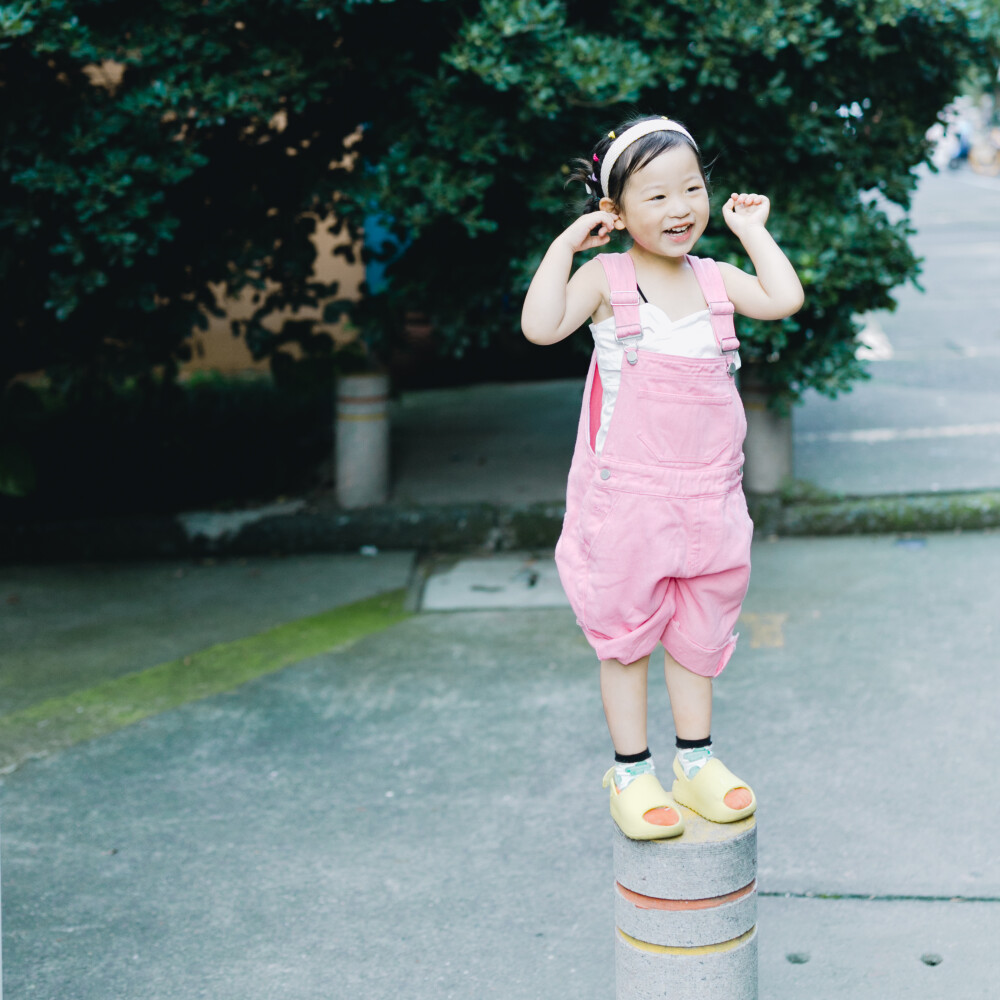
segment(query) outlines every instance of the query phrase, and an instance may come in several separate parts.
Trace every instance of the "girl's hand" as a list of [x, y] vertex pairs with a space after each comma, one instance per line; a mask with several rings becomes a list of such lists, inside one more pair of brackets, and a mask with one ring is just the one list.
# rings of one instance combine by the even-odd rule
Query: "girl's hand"
[[550, 344], [562, 340], [578, 329], [588, 316], [592, 317], [604, 298], [606, 283], [601, 266], [596, 260], [587, 261], [571, 276], [574, 255], [578, 252], [607, 244], [613, 228], [624, 228], [624, 224], [616, 214], [604, 211], [596, 211], [580, 217], [553, 241], [532, 278], [522, 310], [522, 330], [528, 340], [538, 344]]
[[755, 270], [753, 275], [724, 262], [720, 264], [727, 292], [738, 313], [755, 319], [776, 320], [792, 315], [800, 309], [804, 300], [803, 289], [793, 267], [766, 227], [770, 206], [769, 198], [758, 194], [733, 193], [723, 208], [723, 216], [728, 226], [739, 239]]
[[610, 239], [610, 233], [619, 221], [619, 217], [615, 214], [603, 211], [596, 211], [582, 216], [562, 233], [558, 240], [567, 245], [574, 254], [589, 249], [607, 244]]
[[747, 231], [748, 227], [757, 226], [764, 227], [769, 214], [770, 204], [768, 197], [758, 194], [732, 193], [729, 199], [723, 207], [723, 216], [728, 227], [739, 237]]

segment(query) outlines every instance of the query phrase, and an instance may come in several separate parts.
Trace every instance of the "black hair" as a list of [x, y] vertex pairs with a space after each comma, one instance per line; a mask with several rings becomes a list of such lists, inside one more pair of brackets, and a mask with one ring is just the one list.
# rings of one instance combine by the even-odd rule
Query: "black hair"
[[695, 154], [699, 170], [708, 189], [709, 183], [705, 167], [699, 150], [683, 133], [672, 130], [657, 131], [642, 137], [629, 145], [614, 164], [608, 182], [608, 192], [603, 191], [600, 181], [604, 157], [617, 137], [633, 126], [648, 121], [662, 121], [662, 116], [633, 116], [616, 126], [597, 143], [588, 160], [575, 160], [567, 184], [578, 180], [587, 187], [588, 197], [584, 207], [585, 212], [597, 211], [602, 197], [609, 197], [617, 209], [620, 205], [627, 180], [632, 174], [669, 149], [686, 146]]

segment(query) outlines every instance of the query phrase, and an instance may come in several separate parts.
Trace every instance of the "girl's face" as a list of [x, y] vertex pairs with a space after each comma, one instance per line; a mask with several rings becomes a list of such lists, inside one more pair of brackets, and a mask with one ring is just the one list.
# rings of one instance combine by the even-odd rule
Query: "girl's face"
[[679, 257], [690, 252], [707, 227], [710, 210], [708, 194], [695, 153], [685, 144], [667, 150], [630, 175], [626, 183], [618, 213], [623, 227], [627, 230], [637, 246], [658, 256]]

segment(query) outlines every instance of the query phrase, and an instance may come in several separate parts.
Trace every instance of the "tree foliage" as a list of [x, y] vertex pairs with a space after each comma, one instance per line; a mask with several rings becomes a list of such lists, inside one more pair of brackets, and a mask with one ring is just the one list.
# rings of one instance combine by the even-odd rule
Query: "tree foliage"
[[[168, 0], [153, 5], [115, 0], [43, 0], [0, 8], [0, 269], [4, 290], [0, 384], [15, 374], [43, 369], [64, 388], [148, 379], [155, 365], [171, 372], [188, 351], [187, 336], [218, 308], [208, 282], [219, 282], [233, 295], [250, 286], [257, 294], [258, 313], [245, 330], [257, 355], [279, 346], [257, 320], [277, 307], [314, 304], [333, 291], [312, 282], [314, 220], [328, 213], [339, 185], [345, 138], [357, 128], [357, 108], [345, 99], [358, 70], [340, 43], [351, 6], [296, 0], [250, 4], [220, 0]], [[309, 331], [293, 326], [291, 335], [309, 340]]]
[[960, 7], [966, 15], [973, 36], [979, 43], [979, 50], [969, 69], [971, 89], [989, 94], [992, 99], [992, 116], [994, 124], [1000, 124], [1000, 0], [958, 0]]
[[[952, 95], [973, 44], [962, 12], [941, 0], [734, 0], [724, 5], [695, 0], [173, 0], [150, 5], [113, 0], [27, 0], [0, 6], [0, 272], [6, 296], [0, 326], [0, 386], [21, 373], [42, 369], [64, 390], [172, 373], [188, 351], [189, 332], [217, 307], [208, 282], [221, 282], [231, 295], [252, 287], [258, 311], [237, 327], [256, 354], [289, 362], [280, 348], [293, 339], [313, 358], [330, 354], [330, 341], [302, 322], [270, 334], [261, 321], [276, 308], [326, 303], [337, 291], [312, 280], [314, 222], [332, 212], [357, 242], [376, 219], [391, 232], [385, 282], [357, 304], [331, 303], [330, 318], [347, 308], [367, 337], [384, 349], [398, 333], [407, 311], [427, 314], [446, 352], [517, 336], [520, 300], [541, 253], [573, 212], [564, 184], [566, 160], [584, 154], [602, 130], [633, 110], [669, 114], [689, 124], [711, 159], [717, 204], [733, 188], [762, 190], [774, 197], [773, 228], [799, 268], [807, 290], [807, 308], [783, 324], [742, 324], [746, 358], [761, 361], [769, 384], [792, 398], [807, 385], [832, 393], [856, 378], [853, 314], [891, 306], [890, 290], [918, 273], [904, 218], [889, 219], [887, 203], [907, 207], [916, 167], [928, 154], [923, 134]], [[704, 252], [742, 264], [737, 246], [717, 221], [701, 245]]]
[[759, 190], [773, 195], [773, 229], [794, 260], [806, 285], [807, 305], [799, 315], [780, 324], [740, 323], [746, 358], [758, 362], [763, 380], [787, 401], [809, 386], [833, 394], [858, 377], [854, 316], [869, 309], [892, 308], [891, 289], [918, 273], [904, 212], [916, 183], [915, 168], [929, 155], [924, 133], [953, 94], [971, 50], [967, 23], [952, 4], [930, 2], [811, 0], [711, 3], [694, 0], [567, 3], [554, 0], [483, 0], [470, 8], [434, 75], [414, 81], [409, 103], [365, 132], [371, 167], [359, 180], [371, 194], [362, 211], [381, 207], [393, 216], [404, 251], [391, 267], [392, 285], [384, 300], [366, 303], [369, 325], [394, 302], [415, 304], [432, 316], [440, 334], [455, 346], [515, 335], [521, 295], [541, 254], [568, 218], [564, 162], [585, 153], [600, 134], [632, 110], [668, 114], [688, 124], [713, 162], [715, 222], [699, 249], [748, 267], [719, 219], [718, 208], [731, 190]]

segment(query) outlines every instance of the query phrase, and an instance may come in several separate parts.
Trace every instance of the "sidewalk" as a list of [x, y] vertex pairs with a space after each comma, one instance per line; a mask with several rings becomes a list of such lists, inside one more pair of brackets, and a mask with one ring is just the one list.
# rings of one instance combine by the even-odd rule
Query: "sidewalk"
[[[599, 782], [609, 754], [592, 656], [552, 580], [548, 526], [559, 510], [580, 386], [551, 383], [418, 394], [401, 400], [395, 501], [352, 537], [335, 511], [297, 501], [260, 515], [189, 515], [158, 541], [171, 561], [0, 566], [0, 772], [4, 984], [9, 998], [44, 1000], [364, 1000], [469, 998], [607, 1000], [614, 995], [610, 822]], [[901, 536], [758, 538], [737, 655], [718, 684], [713, 732], [727, 762], [754, 783], [759, 799], [761, 1000], [947, 1000], [995, 996], [995, 942], [1000, 934], [1000, 807], [994, 775], [1000, 532], [926, 533], [926, 519]], [[858, 510], [931, 510], [941, 493], [970, 491], [962, 509], [994, 509], [1000, 340], [994, 286], [976, 270], [1000, 259], [1000, 195], [950, 175], [929, 179], [916, 210], [936, 304], [917, 298], [880, 322], [887, 339], [871, 382], [837, 404], [809, 397], [797, 415], [797, 473], [820, 488], [858, 494]], [[474, 529], [495, 549], [519, 545], [532, 553], [491, 555], [484, 569], [456, 558], [418, 561], [431, 536], [465, 550]], [[665, 697], [653, 671], [651, 745], [665, 767], [672, 739]], [[220, 553], [295, 551], [350, 536], [352, 555], [224, 556]], [[923, 498], [873, 501], [890, 479]]]
[[897, 290], [898, 311], [872, 315], [869, 333], [871, 380], [834, 402], [810, 394], [796, 414], [796, 476], [828, 491], [853, 495], [996, 491], [1000, 485], [1000, 332], [1000, 178], [988, 178], [963, 171], [924, 176], [911, 215], [918, 234], [911, 241], [916, 253], [924, 258], [923, 293], [909, 285]]

